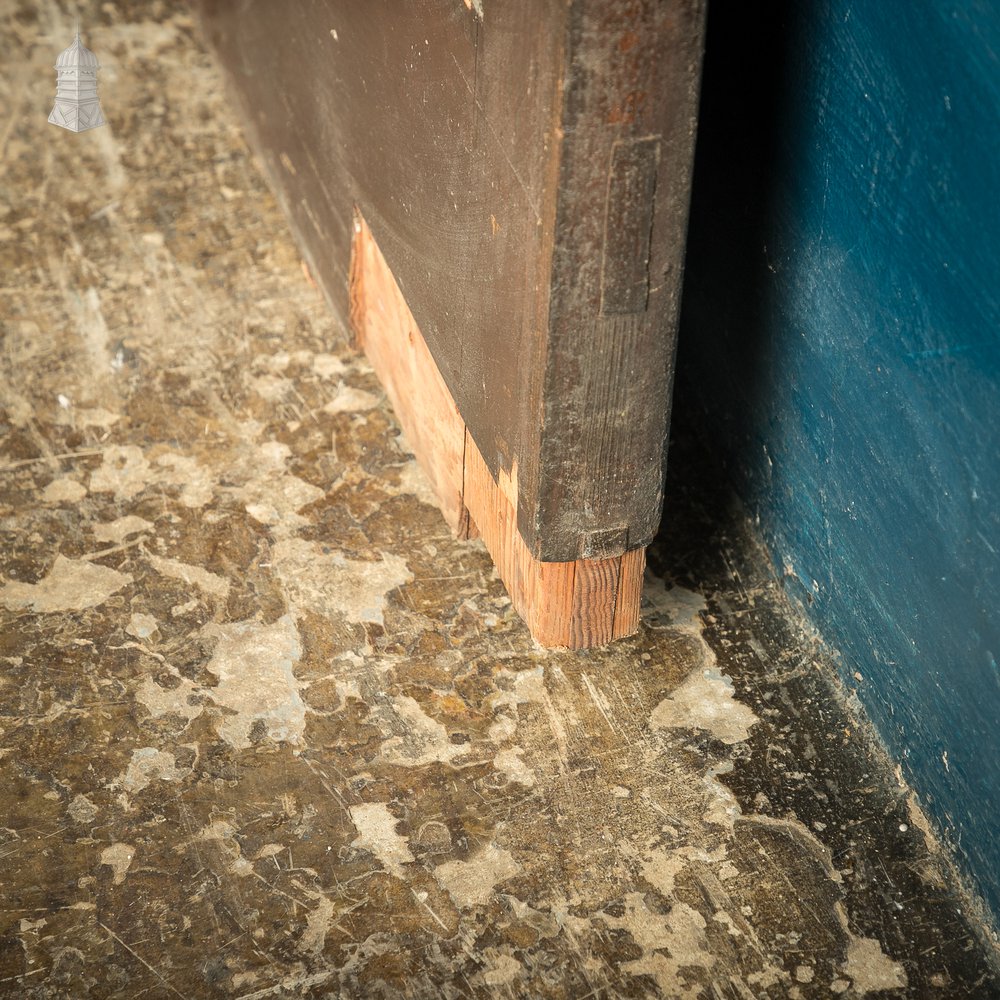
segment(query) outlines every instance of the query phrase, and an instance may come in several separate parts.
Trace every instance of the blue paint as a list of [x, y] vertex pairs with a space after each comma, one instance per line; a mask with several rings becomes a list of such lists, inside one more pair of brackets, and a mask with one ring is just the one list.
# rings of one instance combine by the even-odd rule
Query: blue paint
[[716, 4], [711, 12], [679, 357], [679, 408], [696, 396], [739, 491], [759, 520], [777, 567], [832, 647], [882, 736], [993, 913], [1000, 915], [1000, 435], [1000, 4], [967, 0], [911, 5], [828, 0], [811, 4], [779, 4], [766, 24], [757, 5]]

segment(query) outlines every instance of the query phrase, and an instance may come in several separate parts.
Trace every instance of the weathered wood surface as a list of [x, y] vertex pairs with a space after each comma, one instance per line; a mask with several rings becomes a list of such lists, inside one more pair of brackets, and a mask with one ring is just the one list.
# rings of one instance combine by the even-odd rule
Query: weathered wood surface
[[695, 125], [704, 10], [700, 2], [592, 2], [574, 2], [568, 13], [556, 223], [551, 273], [545, 375], [537, 461], [524, 464], [523, 501], [534, 500], [530, 525], [521, 522], [527, 536], [541, 538], [541, 553], [599, 556], [619, 553], [649, 543], [659, 525]]
[[517, 528], [517, 500], [516, 465], [513, 478], [502, 471], [496, 480], [457, 410], [405, 300], [366, 222], [360, 216], [355, 220], [350, 273], [350, 314], [357, 344], [364, 349], [387, 392], [408, 441], [429, 478], [446, 520], [459, 537], [481, 536], [516, 609], [537, 641], [548, 647], [590, 648], [631, 634], [637, 629], [645, 549], [601, 559], [543, 562], [533, 557]]
[[538, 0], [530, 4], [466, 5], [456, 0], [406, 4], [391, 0], [269, 3], [202, 0], [208, 33], [231, 74], [249, 133], [290, 216], [313, 272], [342, 317], [347, 318], [348, 257], [354, 206], [362, 211], [402, 289], [440, 374], [495, 480], [517, 468], [517, 527], [532, 556], [550, 562], [619, 555], [648, 543], [659, 521], [704, 13], [704, 0]]

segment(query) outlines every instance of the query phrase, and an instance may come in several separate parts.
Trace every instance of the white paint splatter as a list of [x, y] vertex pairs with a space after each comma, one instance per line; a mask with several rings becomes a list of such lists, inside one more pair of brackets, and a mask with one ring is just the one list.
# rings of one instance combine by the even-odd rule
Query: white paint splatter
[[502, 714], [490, 725], [487, 736], [494, 744], [501, 744], [512, 738], [517, 733], [517, 722], [510, 715]]
[[133, 445], [122, 446], [114, 445], [104, 450], [101, 467], [91, 474], [90, 489], [95, 492], [112, 492], [118, 500], [131, 499], [152, 483], [164, 483], [181, 487], [180, 502], [188, 508], [201, 508], [211, 501], [214, 494], [214, 483], [208, 471], [192, 457], [166, 452], [156, 455], [154, 468], [141, 448]]
[[335, 916], [335, 908], [333, 902], [327, 897], [319, 893], [315, 893], [316, 906], [308, 912], [306, 919], [306, 928], [300, 938], [298, 946], [300, 950], [313, 955], [321, 955], [324, 949], [326, 937]]
[[192, 682], [186, 678], [177, 675], [178, 684], [170, 689], [162, 687], [150, 678], [144, 678], [135, 691], [135, 699], [146, 708], [154, 718], [170, 714], [177, 715], [189, 721], [199, 716], [203, 709], [203, 705], [192, 701], [192, 696], [199, 692], [199, 688]]
[[191, 600], [172, 606], [170, 612], [172, 618], [176, 618], [186, 614], [194, 610], [199, 606], [200, 602], [198, 598], [192, 598]]
[[305, 708], [293, 668], [302, 656], [302, 647], [294, 620], [290, 615], [286, 615], [268, 626], [252, 620], [224, 625], [212, 623], [203, 628], [203, 634], [218, 639], [208, 670], [219, 678], [219, 684], [209, 692], [216, 703], [234, 713], [223, 717], [218, 726], [219, 736], [238, 749], [251, 746], [249, 735], [255, 722], [262, 719], [272, 740], [300, 744], [305, 730]]
[[656, 577], [647, 569], [644, 580], [643, 603], [657, 616], [663, 619], [670, 627], [687, 631], [693, 631], [700, 635], [702, 623], [700, 615], [707, 607], [704, 597], [697, 593], [678, 586], [666, 590], [663, 580]]
[[85, 825], [93, 822], [99, 813], [98, 807], [86, 796], [82, 794], [77, 794], [70, 803], [67, 809], [69, 815], [74, 821]]
[[734, 687], [731, 679], [713, 666], [694, 670], [675, 692], [659, 703], [651, 714], [650, 723], [655, 728], [688, 728], [705, 730], [728, 746], [748, 740], [750, 728], [760, 720], [749, 708], [734, 699]]
[[333, 378], [347, 371], [347, 366], [343, 360], [335, 355], [330, 354], [318, 353], [313, 358], [312, 367], [314, 372], [322, 378]]
[[291, 355], [286, 351], [279, 351], [274, 354], [259, 354], [255, 355], [251, 363], [252, 370], [256, 371], [258, 369], [275, 373], [281, 373], [286, 371], [292, 360]]
[[135, 847], [124, 843], [116, 842], [101, 852], [101, 864], [110, 867], [113, 872], [113, 885], [122, 884], [125, 880], [127, 872], [135, 855]]
[[171, 452], [158, 455], [155, 464], [165, 472], [158, 477], [176, 485], [181, 485], [182, 489], [179, 498], [182, 505], [190, 509], [199, 509], [210, 503], [214, 495], [214, 481], [208, 470], [192, 457]]
[[141, 448], [133, 445], [122, 446], [114, 445], [105, 449], [102, 459], [102, 465], [90, 475], [90, 488], [91, 492], [109, 492], [114, 494], [117, 500], [130, 500], [139, 493], [148, 485], [150, 478], [150, 465]]
[[501, 689], [489, 699], [492, 710], [508, 707], [516, 712], [518, 705], [534, 703], [543, 704], [547, 697], [544, 678], [544, 668], [540, 666], [532, 669], [520, 671], [500, 670], [496, 676], [496, 682]]
[[360, 835], [352, 842], [352, 847], [369, 851], [376, 857], [389, 873], [401, 879], [405, 879], [404, 864], [413, 863], [415, 859], [409, 849], [407, 839], [396, 832], [397, 819], [390, 811], [386, 803], [367, 803], [350, 807], [350, 816]]
[[176, 579], [190, 586], [194, 586], [206, 593], [224, 600], [228, 596], [230, 584], [228, 580], [203, 568], [153, 554], [147, 556], [150, 564], [157, 572], [172, 579]]
[[851, 935], [848, 946], [845, 961], [842, 972], [852, 980], [855, 991], [862, 996], [870, 992], [905, 988], [908, 984], [908, 979], [903, 966], [886, 955], [883, 951], [880, 943], [876, 939]]
[[84, 485], [69, 477], [62, 477], [53, 480], [46, 486], [41, 495], [43, 502], [55, 504], [62, 503], [77, 503], [87, 495], [87, 490]]
[[120, 544], [130, 535], [137, 534], [141, 532], [152, 531], [154, 524], [136, 515], [127, 515], [110, 522], [93, 524], [93, 536], [99, 541], [115, 544]]
[[675, 903], [666, 916], [649, 909], [642, 894], [630, 893], [625, 898], [625, 912], [620, 918], [604, 913], [601, 918], [611, 927], [627, 930], [643, 953], [639, 958], [623, 964], [621, 969], [634, 975], [649, 975], [665, 996], [702, 995], [701, 984], [691, 976], [690, 970], [700, 968], [708, 971], [715, 965], [715, 958], [706, 947], [706, 921], [698, 911], [684, 903]]
[[264, 471], [283, 472], [287, 462], [291, 455], [291, 449], [289, 445], [276, 440], [270, 440], [257, 445], [255, 451], [255, 459]]
[[759, 987], [764, 990], [768, 990], [774, 986], [789, 981], [790, 977], [786, 970], [766, 962], [760, 971], [752, 973], [747, 976], [748, 985]]
[[508, 851], [490, 843], [466, 861], [452, 861], [436, 867], [433, 873], [438, 882], [451, 896], [457, 907], [466, 909], [487, 903], [497, 885], [521, 872], [523, 868]]
[[487, 948], [482, 957], [489, 967], [478, 977], [485, 986], [493, 988], [506, 986], [512, 983], [520, 977], [522, 972], [522, 967], [520, 963], [510, 952], [501, 952], [492, 948]]
[[176, 759], [172, 753], [151, 747], [144, 747], [134, 751], [125, 773], [115, 783], [128, 793], [134, 794], [139, 792], [156, 780], [169, 781], [177, 781], [189, 773], [189, 769], [177, 770]]
[[261, 398], [271, 403], [280, 403], [290, 394], [294, 384], [291, 379], [273, 374], [264, 374], [252, 377], [249, 381], [249, 387]]
[[241, 846], [236, 837], [236, 828], [229, 821], [218, 817], [202, 828], [187, 842], [188, 844], [198, 841], [215, 843], [227, 862], [226, 867], [229, 872], [242, 878], [254, 875], [253, 864], [243, 856]]
[[373, 393], [340, 382], [333, 398], [323, 406], [323, 412], [330, 414], [335, 414], [343, 412], [356, 412], [370, 410], [379, 404], [379, 397]]
[[653, 849], [642, 862], [641, 871], [643, 878], [653, 886], [666, 898], [671, 898], [674, 892], [676, 878], [688, 865], [689, 859], [684, 849], [673, 850]]
[[301, 509], [323, 497], [324, 491], [295, 476], [286, 474], [253, 480], [241, 490], [245, 510], [257, 521], [268, 526], [280, 526], [287, 530], [309, 524], [308, 519], [298, 514]]
[[75, 406], [71, 400], [61, 393], [57, 398], [60, 407], [55, 416], [55, 422], [60, 425], [66, 425], [78, 427], [95, 427], [106, 429], [112, 426], [121, 419], [120, 414], [114, 413], [102, 407], [93, 407]]
[[742, 810], [737, 799], [729, 788], [722, 782], [717, 780], [719, 775], [730, 773], [734, 770], [734, 762], [730, 759], [708, 768], [702, 779], [706, 795], [706, 803], [703, 815], [705, 821], [732, 831], [735, 821], [742, 815]]
[[299, 609], [307, 609], [326, 615], [333, 613], [344, 616], [348, 621], [382, 624], [386, 597], [389, 592], [413, 579], [404, 559], [394, 554], [384, 554], [379, 561], [367, 562], [348, 559], [338, 552], [324, 553], [320, 545], [298, 538], [288, 538], [275, 543], [272, 553], [272, 569], [280, 579], [290, 604]]
[[38, 613], [49, 613], [85, 610], [102, 604], [118, 591], [132, 582], [132, 576], [85, 560], [72, 560], [59, 555], [48, 574], [36, 584], [8, 581], [0, 590], [0, 604], [10, 610], [28, 609]]
[[414, 495], [420, 501], [431, 506], [438, 507], [438, 501], [431, 483], [426, 474], [415, 459], [411, 459], [399, 469], [398, 489], [402, 492]]
[[158, 626], [157, 620], [152, 616], [141, 613], [133, 613], [128, 624], [125, 629], [126, 633], [140, 640], [144, 640], [148, 638], [157, 630]]
[[470, 747], [451, 743], [445, 726], [427, 715], [416, 700], [408, 696], [395, 696], [392, 701], [393, 718], [388, 721], [395, 733], [383, 745], [380, 757], [385, 763], [413, 766], [422, 766], [433, 762], [448, 763], [468, 753]]
[[527, 787], [533, 787], [536, 783], [536, 776], [534, 771], [525, 764], [521, 758], [524, 751], [521, 747], [504, 748], [496, 754], [493, 762], [495, 767], [507, 776], [508, 780], [518, 783]]

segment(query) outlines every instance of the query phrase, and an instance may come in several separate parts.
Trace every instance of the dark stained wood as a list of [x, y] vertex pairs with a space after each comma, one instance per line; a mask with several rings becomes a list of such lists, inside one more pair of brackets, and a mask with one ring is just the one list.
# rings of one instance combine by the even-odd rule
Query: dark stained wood
[[650, 285], [649, 272], [656, 176], [660, 140], [655, 137], [616, 142], [613, 147], [609, 179], [604, 241], [601, 296], [601, 313], [640, 313], [646, 310]]
[[625, 549], [640, 547], [652, 539], [660, 520], [664, 464], [694, 135], [704, 11], [703, 3], [593, 1], [573, 3], [569, 16], [568, 51], [557, 213], [539, 461], [525, 469], [545, 476], [544, 483], [521, 479], [527, 495], [537, 501], [531, 520], [542, 559], [573, 550], [599, 555], [622, 550], [619, 535], [626, 531]]
[[517, 486], [517, 527], [530, 554], [546, 562], [617, 556], [648, 543], [659, 520], [704, 12], [704, 0], [540, 0], [467, 6], [459, 0], [330, 0], [326, 3], [202, 0], [208, 34], [228, 68], [250, 135], [289, 214], [310, 267], [335, 309], [346, 321], [349, 248], [354, 207], [365, 217], [419, 326], [438, 370], [495, 481], [505, 473]]

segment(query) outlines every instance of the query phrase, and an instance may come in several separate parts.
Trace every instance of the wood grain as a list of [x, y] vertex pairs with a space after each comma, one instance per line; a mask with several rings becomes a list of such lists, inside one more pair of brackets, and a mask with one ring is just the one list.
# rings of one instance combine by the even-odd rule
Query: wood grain
[[531, 554], [517, 526], [517, 461], [512, 462], [510, 475], [501, 470], [498, 483], [460, 415], [398, 285], [364, 218], [356, 215], [350, 272], [350, 315], [358, 346], [364, 349], [385, 388], [411, 448], [430, 479], [447, 523], [461, 537], [481, 536], [516, 609], [539, 644], [550, 647], [589, 648], [632, 634], [638, 627], [644, 548], [604, 558], [541, 562]]
[[362, 216], [355, 214], [350, 271], [350, 317], [357, 345], [364, 350], [386, 391], [409, 444], [431, 482], [441, 510], [449, 527], [461, 537], [470, 537], [469, 515], [462, 501], [462, 477], [465, 426], [397, 284]]
[[633, 634], [638, 628], [640, 617], [640, 607], [645, 567], [645, 557], [646, 551], [644, 547], [625, 552], [621, 557], [618, 591], [616, 597], [615, 612], [612, 630], [612, 639], [618, 639]]

